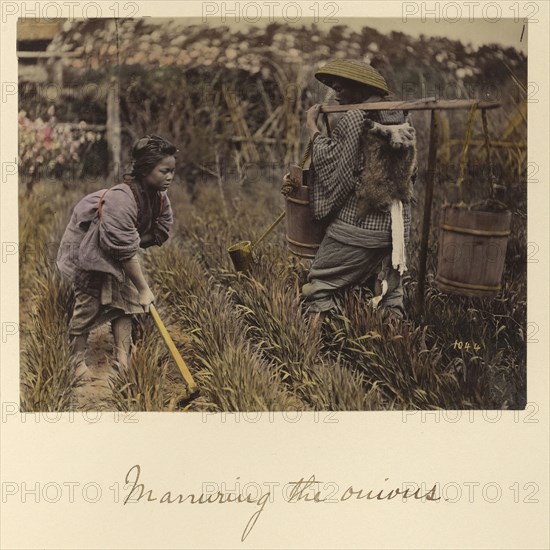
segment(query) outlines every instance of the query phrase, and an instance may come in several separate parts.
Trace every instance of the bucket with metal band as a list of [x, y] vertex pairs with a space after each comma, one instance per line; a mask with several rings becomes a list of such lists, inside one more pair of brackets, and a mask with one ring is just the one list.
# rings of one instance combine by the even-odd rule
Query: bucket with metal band
[[300, 175], [296, 173], [301, 171], [301, 185], [295, 187], [292, 193], [286, 196], [286, 207], [287, 229], [286, 237], [288, 248], [294, 255], [301, 257], [310, 259], [314, 257], [326, 232], [328, 223], [325, 221], [321, 221], [313, 219], [312, 210], [310, 204], [310, 188], [303, 183], [307, 183], [307, 171], [303, 171], [297, 166], [291, 168], [291, 175], [299, 181]]
[[436, 280], [437, 285], [442, 291], [469, 296], [493, 297], [500, 291], [511, 220], [511, 211], [498, 212], [474, 211], [458, 206], [446, 206], [442, 211], [440, 226], [438, 269]]

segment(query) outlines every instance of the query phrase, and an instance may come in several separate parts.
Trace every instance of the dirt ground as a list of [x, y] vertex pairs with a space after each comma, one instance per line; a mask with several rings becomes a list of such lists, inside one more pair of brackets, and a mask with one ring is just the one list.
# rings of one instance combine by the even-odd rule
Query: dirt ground
[[[110, 379], [115, 377], [117, 373], [114, 363], [113, 348], [114, 343], [109, 324], [96, 328], [90, 333], [86, 355], [87, 371], [81, 377], [81, 383], [74, 391], [74, 410], [85, 410], [104, 411], [113, 410], [113, 394], [110, 383]], [[191, 401], [180, 404], [176, 409], [182, 411], [200, 411], [209, 403], [206, 395], [198, 395]], [[168, 329], [178, 348], [185, 344], [189, 345], [189, 337], [180, 331], [176, 324], [170, 324]], [[178, 384], [180, 383], [184, 389], [186, 385], [174, 361], [171, 357], [172, 367], [172, 375]]]
[[107, 324], [92, 331], [90, 335], [88, 349], [86, 355], [86, 361], [88, 368], [88, 372], [83, 375], [81, 380], [82, 384], [75, 389], [74, 398], [74, 410], [107, 410], [110, 408], [107, 403], [112, 394], [109, 384], [109, 378], [117, 374], [113, 365], [113, 338]]

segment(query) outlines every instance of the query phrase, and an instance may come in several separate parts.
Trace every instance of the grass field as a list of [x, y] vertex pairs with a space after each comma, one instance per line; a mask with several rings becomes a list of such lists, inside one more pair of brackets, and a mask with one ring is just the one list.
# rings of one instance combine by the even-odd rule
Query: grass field
[[[368, 305], [368, 289], [356, 288], [341, 296], [341, 313], [320, 326], [310, 323], [302, 308], [300, 289], [307, 275], [308, 263], [293, 256], [285, 249], [284, 223], [259, 247], [257, 262], [248, 276], [234, 271], [226, 247], [241, 240], [253, 240], [284, 205], [276, 182], [245, 186], [204, 182], [190, 193], [182, 182], [173, 184], [170, 193], [177, 223], [169, 244], [142, 255], [161, 315], [202, 390], [199, 399], [181, 406], [187, 388], [148, 315], [140, 321], [131, 370], [114, 377], [109, 331], [105, 328], [93, 335], [89, 363], [104, 375], [96, 389], [76, 378], [69, 365], [67, 325], [72, 293], [55, 268], [56, 247], [75, 202], [86, 192], [111, 185], [103, 180], [66, 188], [54, 181], [37, 183], [30, 194], [20, 195], [21, 409], [27, 411], [64, 411], [77, 408], [150, 411], [385, 410], [414, 409], [524, 408], [526, 401], [526, 194], [521, 182], [521, 161], [501, 158], [499, 166], [508, 176], [508, 204], [513, 204], [512, 231], [508, 246], [502, 292], [494, 299], [477, 299], [443, 294], [435, 285], [438, 214], [446, 196], [443, 184], [436, 186], [424, 314], [416, 306], [418, 255], [423, 199], [423, 180], [418, 181], [409, 256], [409, 269], [404, 278], [407, 319], [390, 322]], [[459, 349], [454, 342], [476, 343], [480, 349]]]

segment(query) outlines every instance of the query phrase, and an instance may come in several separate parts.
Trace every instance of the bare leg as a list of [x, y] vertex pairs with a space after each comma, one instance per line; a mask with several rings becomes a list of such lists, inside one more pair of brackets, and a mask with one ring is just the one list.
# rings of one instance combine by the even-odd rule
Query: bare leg
[[112, 325], [114, 341], [114, 349], [117, 361], [122, 369], [128, 368], [132, 342], [132, 317], [129, 315], [124, 315], [113, 320]]
[[76, 371], [77, 376], [85, 375], [88, 371], [87, 365], [85, 359], [85, 355], [87, 348], [88, 333], [80, 335], [69, 335], [69, 346], [73, 364]]
[[84, 334], [82, 335], [70, 336], [70, 350], [72, 354], [82, 354], [86, 352], [87, 346], [88, 334]]

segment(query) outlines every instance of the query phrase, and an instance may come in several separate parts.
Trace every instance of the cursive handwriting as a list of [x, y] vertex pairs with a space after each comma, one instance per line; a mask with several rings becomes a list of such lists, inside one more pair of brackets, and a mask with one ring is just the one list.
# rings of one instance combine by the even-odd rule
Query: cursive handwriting
[[[123, 502], [124, 505], [143, 501], [164, 504], [232, 504], [238, 503], [253, 504], [258, 507], [248, 520], [241, 536], [241, 541], [246, 540], [262, 514], [268, 501], [272, 501], [272, 492], [268, 491], [255, 496], [239, 494], [234, 491], [226, 492], [221, 491], [184, 494], [170, 490], [160, 494], [148, 488], [140, 481], [141, 471], [140, 465], [134, 465], [126, 472], [125, 483], [130, 486], [129, 492]], [[415, 490], [395, 488], [389, 490], [383, 489], [356, 489], [351, 486], [347, 487], [338, 499], [330, 498], [323, 489], [322, 483], [312, 475], [307, 479], [302, 478], [298, 481], [290, 482], [286, 485], [291, 491], [284, 497], [288, 503], [307, 502], [321, 503], [326, 502], [344, 502], [351, 499], [376, 501], [391, 500], [399, 496], [403, 499], [411, 498], [424, 501], [437, 501], [441, 498], [436, 496], [436, 483], [429, 491], [423, 492], [419, 487]]]
[[191, 504], [212, 504], [243, 503], [256, 504], [260, 508], [254, 512], [248, 521], [241, 537], [241, 541], [245, 540], [255, 525], [271, 495], [269, 491], [260, 495], [258, 498], [253, 498], [250, 494], [246, 495], [228, 493], [224, 493], [220, 491], [212, 494], [205, 494], [204, 492], [199, 495], [192, 493], [184, 495], [182, 493], [174, 494], [170, 491], [165, 492], [159, 497], [155, 496], [152, 489], [146, 490], [144, 483], [139, 483], [139, 479], [141, 474], [141, 466], [135, 465], [126, 473], [125, 482], [131, 485], [130, 491], [123, 503], [125, 505], [131, 502], [139, 502], [145, 498], [146, 502], [157, 502], [161, 504], [181, 504], [187, 502]]
[[[404, 499], [413, 498], [420, 500], [437, 501], [441, 498], [436, 496], [436, 484], [427, 492], [423, 494], [421, 488], [417, 488], [414, 492], [409, 489], [402, 490], [397, 488], [389, 490], [355, 490], [351, 485], [346, 489], [337, 501], [343, 502], [353, 498], [357, 500], [391, 500], [399, 496]], [[307, 481], [302, 478], [298, 481], [288, 483], [293, 487], [287, 502], [297, 502], [301, 501], [310, 502], [335, 502], [335, 500], [330, 498], [322, 493], [320, 489], [321, 481], [317, 481], [313, 474]], [[388, 481], [389, 477], [384, 480]]]

